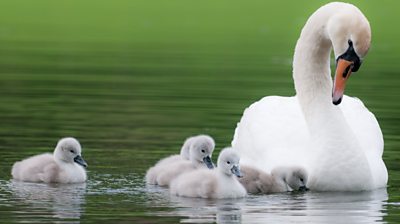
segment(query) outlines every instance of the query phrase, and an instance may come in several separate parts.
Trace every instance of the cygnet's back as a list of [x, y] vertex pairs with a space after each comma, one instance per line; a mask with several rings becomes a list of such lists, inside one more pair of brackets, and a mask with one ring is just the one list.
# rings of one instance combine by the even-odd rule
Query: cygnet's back
[[242, 185], [237, 180], [234, 176], [241, 176], [239, 166], [239, 157], [232, 148], [224, 148], [220, 154], [218, 160], [218, 168], [212, 170], [202, 169], [196, 170], [182, 174], [172, 181], [171, 186], [171, 194], [179, 196], [189, 197], [212, 198], [238, 198], [246, 196], [246, 191]]
[[189, 151], [190, 147], [193, 137], [188, 137], [190, 138], [187, 138], [182, 146], [180, 153], [181, 154], [177, 154], [169, 156], [160, 160], [153, 166], [148, 169], [146, 173], [145, 178], [146, 183], [151, 184], [157, 184], [157, 178], [160, 172], [166, 167], [179, 161], [188, 161], [189, 159]]
[[73, 138], [63, 138], [58, 143], [53, 154], [47, 153], [33, 156], [15, 163], [12, 168], [12, 175], [14, 179], [23, 181], [32, 182], [59, 183], [73, 183], [84, 182], [87, 178], [85, 169], [81, 166], [88, 166], [81, 156], [81, 147], [78, 141]]
[[199, 146], [195, 145], [200, 143], [207, 146], [206, 149], [207, 153], [209, 152], [210, 156], [215, 146], [214, 139], [207, 135], [199, 135], [191, 137], [186, 139], [182, 147], [179, 155], [172, 155], [161, 160], [157, 162], [154, 166], [149, 168], [146, 173], [145, 180], [146, 178], [146, 183], [151, 184], [156, 184], [164, 186], [168, 185], [171, 178], [173, 178], [177, 174], [169, 173], [164, 173], [167, 171], [176, 170], [178, 165], [176, 164], [182, 164], [182, 169], [189, 169], [193, 166], [190, 160], [191, 157], [190, 152], [192, 148], [196, 148]]
[[269, 174], [257, 168], [250, 166], [246, 165], [242, 165], [241, 169], [243, 176], [242, 178], [239, 178], [239, 182], [244, 186], [248, 193], [257, 194], [265, 194], [283, 192], [295, 190], [306, 190], [307, 175], [306, 171], [302, 168], [298, 167], [280, 167], [276, 168]]

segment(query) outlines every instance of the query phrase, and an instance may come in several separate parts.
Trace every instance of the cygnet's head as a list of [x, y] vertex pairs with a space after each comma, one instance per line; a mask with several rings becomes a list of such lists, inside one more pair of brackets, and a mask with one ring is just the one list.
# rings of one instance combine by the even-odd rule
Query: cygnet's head
[[192, 141], [194, 137], [191, 137], [187, 138], [184, 142], [184, 143], [181, 148], [180, 154], [184, 159], [189, 160], [190, 160], [190, 148]]
[[81, 146], [77, 139], [70, 137], [66, 137], [68, 138], [63, 138], [58, 142], [56, 147], [54, 153], [55, 158], [64, 162], [69, 163], [74, 163], [74, 162], [84, 167], [87, 167], [87, 163], [84, 160], [81, 155]]
[[286, 168], [281, 168], [283, 169], [287, 169], [285, 172], [285, 176], [284, 178], [286, 182], [286, 183], [292, 190], [296, 190], [303, 191], [308, 190], [307, 185], [308, 176], [306, 171], [304, 168], [298, 167], [290, 167]]
[[336, 70], [333, 91], [333, 104], [337, 105], [341, 102], [344, 92], [346, 83], [352, 72], [357, 72], [361, 65], [362, 60], [367, 54], [370, 46], [371, 38], [371, 30], [369, 22], [362, 12], [356, 6], [346, 3], [342, 3], [337, 2], [333, 3], [330, 3], [320, 8], [322, 9], [326, 8], [335, 12], [330, 18], [327, 23], [326, 29], [328, 37], [331, 41], [333, 48], [337, 65]]
[[205, 135], [200, 135], [198, 136], [192, 137], [190, 141], [190, 151], [189, 155], [191, 161], [195, 161], [197, 163], [204, 164], [210, 169], [214, 168], [214, 166], [211, 159], [212, 154], [215, 147], [215, 143], [213, 139], [209, 136]]
[[239, 164], [240, 158], [233, 148], [228, 147], [224, 149], [223, 149], [220, 154], [218, 158], [218, 169], [222, 172], [229, 176], [234, 175], [238, 177], [242, 177]]

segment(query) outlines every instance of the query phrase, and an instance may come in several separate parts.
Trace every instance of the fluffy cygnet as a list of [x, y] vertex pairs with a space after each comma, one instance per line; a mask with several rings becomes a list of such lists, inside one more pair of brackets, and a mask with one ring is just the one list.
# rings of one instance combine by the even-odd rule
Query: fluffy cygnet
[[87, 167], [87, 164], [81, 156], [81, 147], [79, 142], [74, 138], [69, 137], [59, 140], [53, 154], [47, 153], [33, 156], [15, 163], [12, 168], [12, 175], [14, 179], [22, 181], [31, 182], [60, 183], [76, 183], [85, 182], [87, 178], [85, 169], [82, 167]]
[[272, 170], [271, 175], [259, 169], [250, 166], [242, 165], [241, 169], [243, 176], [242, 178], [239, 178], [239, 182], [244, 186], [248, 193], [259, 194], [264, 194], [282, 192], [290, 191], [295, 190], [307, 190], [306, 186], [307, 182], [307, 174], [304, 168], [298, 167], [278, 167]]
[[156, 163], [156, 165], [150, 168], [147, 172], [145, 177], [147, 184], [157, 184], [161, 186], [168, 186], [171, 180], [180, 174], [187, 171], [202, 167], [207, 167], [211, 169], [213, 168], [211, 157], [213, 151], [215, 147], [215, 142], [210, 136], [206, 135], [199, 135], [188, 138], [184, 143], [181, 149], [180, 155], [173, 155], [163, 159]]
[[211, 169], [214, 167], [211, 160], [211, 156], [214, 149], [214, 144], [209, 144], [209, 137], [205, 138], [203, 137], [196, 138], [192, 140], [192, 143], [189, 149], [189, 160], [177, 161], [164, 167], [157, 176], [156, 183], [161, 186], [169, 186], [170, 182], [175, 178], [180, 175], [186, 172], [201, 168], [207, 168]]
[[246, 196], [246, 189], [240, 184], [236, 178], [242, 176], [240, 172], [239, 163], [240, 158], [232, 148], [224, 148], [220, 154], [218, 160], [218, 167], [212, 170], [206, 169], [200, 169], [182, 174], [171, 182], [171, 194], [179, 196], [189, 197], [212, 198], [238, 198]]

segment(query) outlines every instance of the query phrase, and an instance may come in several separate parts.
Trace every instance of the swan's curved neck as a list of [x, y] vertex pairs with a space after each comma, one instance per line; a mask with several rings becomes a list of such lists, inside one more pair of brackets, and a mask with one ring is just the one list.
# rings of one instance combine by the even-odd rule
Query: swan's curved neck
[[[327, 31], [327, 27], [330, 19], [337, 11], [327, 7], [315, 12], [309, 19], [303, 29], [296, 45], [293, 63], [293, 76], [298, 100], [308, 127], [310, 134], [325, 138], [325, 142], [329, 139], [339, 138], [344, 140], [349, 144], [353, 141], [355, 137], [347, 123], [343, 114], [339, 107], [332, 104], [332, 80], [330, 68], [330, 56], [332, 43]], [[342, 147], [349, 147], [345, 143]]]
[[[354, 172], [370, 172], [368, 166], [368, 161], [358, 140], [348, 123], [341, 109], [343, 105], [337, 106], [333, 105], [332, 100], [332, 80], [330, 68], [330, 55], [333, 41], [338, 48], [337, 42], [340, 38], [338, 30], [332, 31], [330, 25], [340, 21], [336, 21], [338, 15], [344, 10], [354, 9], [355, 8], [343, 3], [330, 3], [316, 11], [309, 19], [303, 29], [296, 45], [293, 63], [293, 76], [295, 84], [296, 93], [296, 97], [303, 113], [310, 136], [310, 140], [307, 146], [314, 156], [310, 160], [311, 167], [316, 164], [319, 168], [310, 170], [311, 172], [309, 181], [311, 187], [320, 186], [330, 186], [332, 179], [342, 184], [346, 175], [342, 175], [341, 170], [341, 165], [345, 160], [348, 167], [357, 167]], [[336, 40], [331, 40], [330, 34], [335, 35]], [[346, 15], [352, 16], [354, 10]], [[330, 156], [325, 156], [327, 152]], [[365, 179], [365, 184], [369, 181]], [[355, 16], [354, 20], [359, 19]], [[363, 176], [369, 177], [367, 174]]]
[[298, 99], [304, 114], [307, 121], [315, 120], [314, 113], [321, 113], [321, 109], [333, 108], [332, 99], [332, 81], [330, 69], [330, 65], [331, 41], [328, 36], [326, 29], [326, 25], [331, 17], [330, 13], [326, 11], [322, 12], [317, 11], [309, 19], [303, 29], [296, 45], [293, 63], [293, 76], [295, 83], [295, 87]]

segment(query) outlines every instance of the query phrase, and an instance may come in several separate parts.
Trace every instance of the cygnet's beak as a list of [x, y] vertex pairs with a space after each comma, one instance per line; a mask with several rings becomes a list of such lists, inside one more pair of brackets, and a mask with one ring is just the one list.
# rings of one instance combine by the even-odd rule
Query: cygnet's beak
[[302, 186], [300, 186], [298, 190], [304, 192], [304, 191], [308, 191], [309, 189], [304, 185]]
[[74, 162], [75, 162], [82, 166], [86, 168], [88, 166], [86, 162], [84, 160], [80, 155], [78, 155], [74, 158]]
[[244, 176], [241, 174], [239, 166], [235, 165], [231, 168], [231, 172], [236, 176], [240, 178]]
[[210, 157], [211, 156], [207, 156], [203, 158], [203, 162], [206, 164], [207, 168], [212, 169], [214, 168], [214, 166]]

